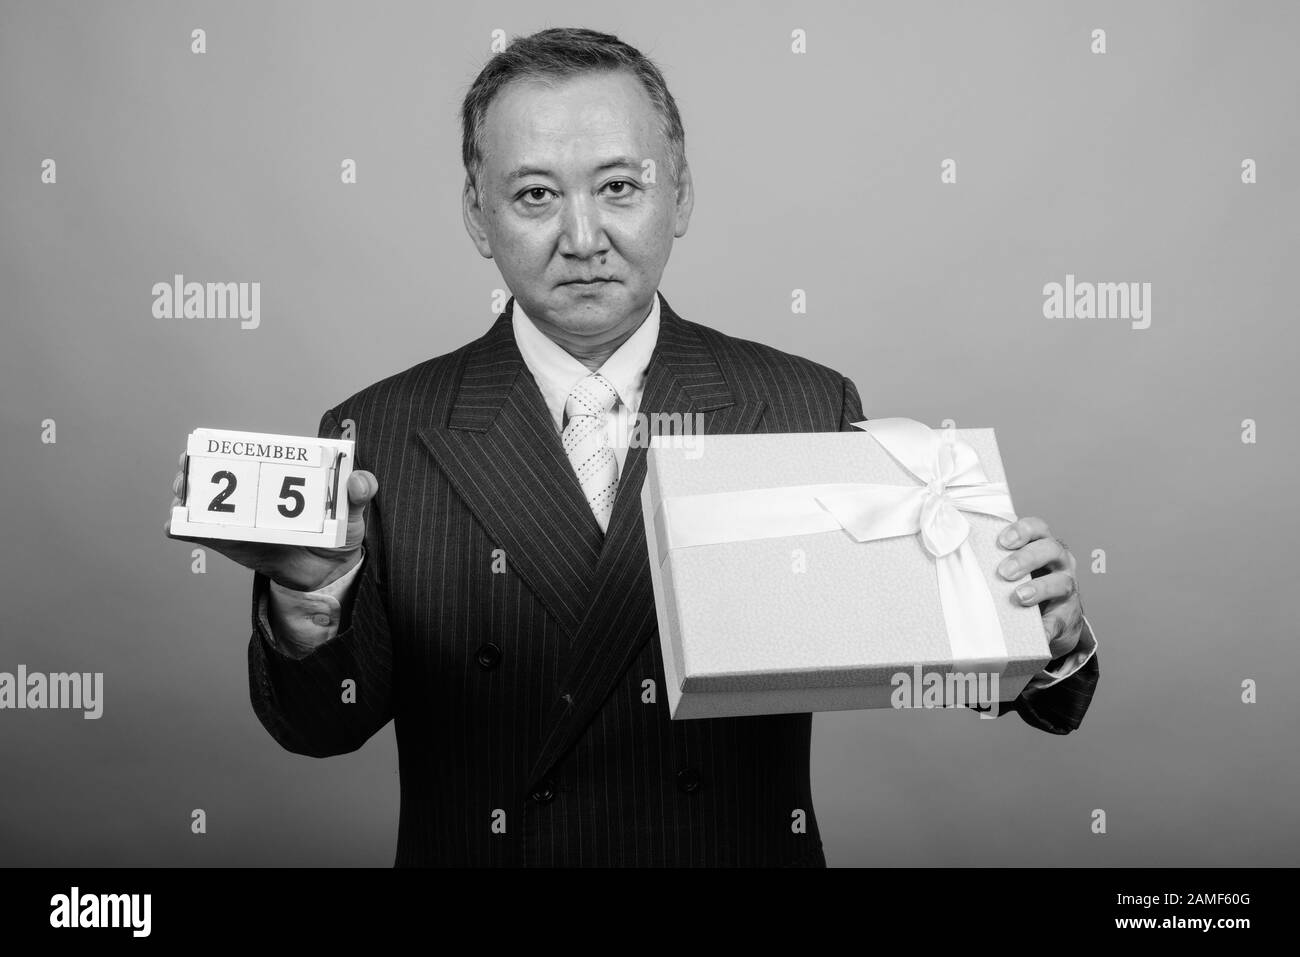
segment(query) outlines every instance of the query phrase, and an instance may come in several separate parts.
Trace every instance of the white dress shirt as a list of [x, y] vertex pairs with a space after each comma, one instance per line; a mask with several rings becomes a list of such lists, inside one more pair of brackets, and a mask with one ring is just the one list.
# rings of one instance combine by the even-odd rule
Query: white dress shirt
[[[296, 591], [271, 582], [268, 602], [269, 630], [291, 655], [302, 656], [337, 635], [344, 603], [351, 599], [352, 586], [365, 560], [336, 581], [316, 591]], [[615, 454], [621, 476], [628, 449], [628, 440], [642, 398], [647, 371], [660, 327], [660, 300], [657, 292], [649, 313], [640, 326], [597, 370], [612, 384], [620, 399], [606, 416], [606, 435]], [[514, 336], [524, 362], [534, 378], [552, 416], [558, 434], [562, 429], [565, 403], [574, 386], [593, 372], [538, 329], [515, 301], [512, 320]], [[1025, 690], [1034, 691], [1048, 688], [1075, 673], [1095, 654], [1097, 644], [1085, 617], [1083, 634], [1076, 648], [1053, 670], [1044, 669], [1032, 678]]]

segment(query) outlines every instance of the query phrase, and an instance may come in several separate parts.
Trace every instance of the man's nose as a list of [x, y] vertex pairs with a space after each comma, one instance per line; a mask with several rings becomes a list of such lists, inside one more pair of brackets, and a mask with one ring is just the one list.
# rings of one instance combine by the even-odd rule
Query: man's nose
[[571, 199], [566, 205], [562, 218], [562, 229], [560, 241], [560, 251], [566, 255], [585, 259], [607, 250], [608, 243], [601, 220], [600, 211], [593, 197], [580, 195]]

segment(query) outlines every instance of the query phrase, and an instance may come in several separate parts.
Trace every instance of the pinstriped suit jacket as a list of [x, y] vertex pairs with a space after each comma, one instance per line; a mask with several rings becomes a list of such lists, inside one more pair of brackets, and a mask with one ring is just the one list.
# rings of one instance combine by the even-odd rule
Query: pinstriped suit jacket
[[[367, 517], [366, 555], [349, 617], [335, 637], [300, 660], [277, 651], [266, 616], [267, 579], [255, 574], [249, 664], [251, 703], [264, 726], [287, 750], [317, 757], [353, 751], [393, 719], [399, 748], [401, 803], [396, 865], [825, 865], [810, 787], [810, 714], [670, 722], [639, 498], [645, 471], [644, 448], [629, 449], [607, 536], [592, 517], [545, 403], [516, 346], [511, 323], [513, 300], [481, 339], [372, 385], [324, 414], [319, 434], [337, 438], [346, 419], [355, 422], [356, 467], [373, 471], [380, 485]], [[854, 384], [826, 367], [683, 320], [661, 299], [661, 330], [648, 371], [641, 412], [700, 413], [709, 433], [836, 431], [864, 418]], [[1066, 733], [1079, 725], [1097, 678], [1096, 656], [1080, 673], [1016, 706], [1025, 720], [1049, 732]], [[792, 812], [806, 812], [807, 833], [792, 833]], [[356, 681], [356, 703], [342, 702], [344, 680]]]

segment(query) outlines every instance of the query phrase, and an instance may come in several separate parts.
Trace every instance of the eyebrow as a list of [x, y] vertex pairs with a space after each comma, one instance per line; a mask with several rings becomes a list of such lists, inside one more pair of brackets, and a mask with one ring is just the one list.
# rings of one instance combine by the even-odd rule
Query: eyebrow
[[[532, 165], [522, 165], [508, 172], [505, 177], [506, 182], [535, 175], [546, 176], [554, 176], [550, 169]], [[602, 172], [614, 168], [623, 167], [638, 168], [640, 163], [632, 158], [624, 156], [618, 156], [608, 160], [596, 167], [596, 172]]]

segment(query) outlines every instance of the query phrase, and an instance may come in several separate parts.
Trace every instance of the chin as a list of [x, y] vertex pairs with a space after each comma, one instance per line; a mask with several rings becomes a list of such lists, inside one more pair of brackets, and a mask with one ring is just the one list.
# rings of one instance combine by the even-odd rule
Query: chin
[[563, 288], [557, 289], [552, 312], [555, 324], [576, 329], [608, 325], [612, 315], [620, 320], [627, 307], [626, 289], [619, 284], [612, 284], [575, 294]]
[[622, 312], [607, 309], [567, 310], [556, 316], [553, 325], [572, 333], [586, 335], [601, 333], [617, 325], [622, 318]]

